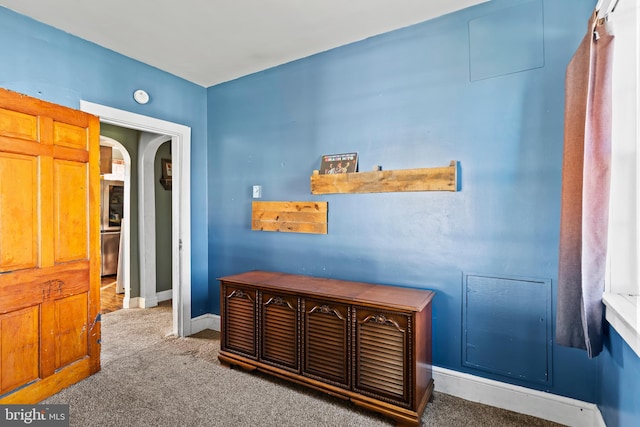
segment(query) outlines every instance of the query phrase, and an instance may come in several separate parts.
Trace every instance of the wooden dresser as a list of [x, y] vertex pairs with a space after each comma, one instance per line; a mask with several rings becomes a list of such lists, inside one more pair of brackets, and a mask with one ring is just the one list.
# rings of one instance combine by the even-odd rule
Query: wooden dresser
[[351, 401], [356, 404], [384, 414], [396, 420], [398, 426], [418, 426], [423, 411], [433, 392], [431, 330], [431, 303], [434, 293], [430, 291], [262, 271], [253, 271], [221, 278], [221, 347], [219, 359], [223, 364], [234, 365], [251, 370], [256, 369]]

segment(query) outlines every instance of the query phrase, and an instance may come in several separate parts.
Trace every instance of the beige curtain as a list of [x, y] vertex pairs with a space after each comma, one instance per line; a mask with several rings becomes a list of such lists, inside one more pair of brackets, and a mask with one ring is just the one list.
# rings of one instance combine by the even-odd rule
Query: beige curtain
[[563, 165], [558, 290], [556, 327], [556, 342], [561, 345], [585, 349], [589, 358], [597, 356], [602, 349], [603, 304], [602, 295], [604, 288], [607, 240], [611, 145], [611, 80], [613, 49], [613, 35], [609, 30], [606, 19], [599, 19], [595, 11], [588, 23], [588, 30], [567, 68], [565, 92], [565, 125]]

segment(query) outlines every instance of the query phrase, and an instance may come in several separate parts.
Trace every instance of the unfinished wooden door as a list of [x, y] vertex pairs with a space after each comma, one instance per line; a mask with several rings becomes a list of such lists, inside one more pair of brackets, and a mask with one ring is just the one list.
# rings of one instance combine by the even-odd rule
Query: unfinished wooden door
[[99, 277], [100, 258], [99, 240], [99, 122], [97, 117], [78, 111], [0, 89], [0, 403], [35, 403], [100, 370]]

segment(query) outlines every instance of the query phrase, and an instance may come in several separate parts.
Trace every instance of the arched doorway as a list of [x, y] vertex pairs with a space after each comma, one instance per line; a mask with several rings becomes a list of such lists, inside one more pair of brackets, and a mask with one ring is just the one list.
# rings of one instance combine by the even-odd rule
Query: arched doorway
[[156, 183], [155, 164], [156, 154], [161, 145], [171, 140], [167, 135], [142, 134], [139, 144], [140, 190], [139, 198], [140, 206], [140, 218], [144, 218], [144, 221], [140, 221], [140, 228], [144, 239], [140, 239], [140, 253], [145, 254], [140, 261], [140, 296], [144, 307], [155, 307], [158, 303], [156, 288], [157, 279], [156, 274], [156, 264], [157, 260], [156, 251], [156, 204], [155, 191]]
[[[123, 218], [130, 218], [131, 204], [131, 156], [124, 145], [112, 138], [100, 135], [100, 145], [115, 148], [121, 153], [124, 161], [124, 209]], [[122, 283], [125, 293], [123, 304], [123, 308], [130, 308], [131, 294], [131, 238], [130, 227], [125, 226], [121, 231], [120, 237], [123, 241], [121, 257], [123, 258], [122, 263], [123, 268], [122, 275]]]

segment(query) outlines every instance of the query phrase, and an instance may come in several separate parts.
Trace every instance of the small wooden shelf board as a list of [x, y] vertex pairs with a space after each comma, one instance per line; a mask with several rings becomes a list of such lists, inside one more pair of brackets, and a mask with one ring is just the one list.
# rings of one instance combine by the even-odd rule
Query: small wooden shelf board
[[327, 234], [327, 222], [328, 202], [284, 201], [286, 202], [275, 201], [261, 201], [263, 202], [254, 201], [252, 204], [252, 230], [257, 231], [294, 232], [298, 233]]
[[457, 191], [458, 185], [457, 171], [459, 162], [452, 160], [449, 166], [441, 167], [396, 170], [363, 172], [340, 174], [320, 174], [316, 169], [310, 179], [311, 194], [335, 194], [358, 193], [437, 191]]

